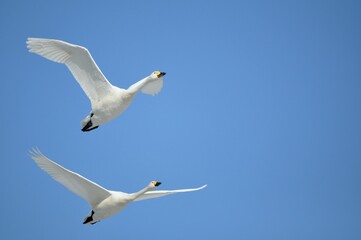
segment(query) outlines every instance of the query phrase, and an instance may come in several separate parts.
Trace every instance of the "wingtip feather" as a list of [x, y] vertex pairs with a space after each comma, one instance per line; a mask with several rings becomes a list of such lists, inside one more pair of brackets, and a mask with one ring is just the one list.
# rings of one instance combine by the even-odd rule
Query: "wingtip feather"
[[204, 185], [198, 189], [203, 189], [207, 187], [209, 185], [207, 184]]
[[29, 152], [29, 156], [35, 161], [36, 161], [40, 158], [44, 156], [41, 152], [38, 147], [32, 147], [31, 151], [30, 149]]

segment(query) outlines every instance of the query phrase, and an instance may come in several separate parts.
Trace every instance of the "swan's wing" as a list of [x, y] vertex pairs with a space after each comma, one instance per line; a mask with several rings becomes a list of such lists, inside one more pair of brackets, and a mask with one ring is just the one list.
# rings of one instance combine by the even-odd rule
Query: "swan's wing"
[[163, 86], [163, 79], [161, 78], [154, 81], [147, 83], [141, 90], [143, 93], [153, 95], [153, 96], [159, 93], [161, 90]]
[[148, 77], [145, 78], [135, 83], [128, 88], [129, 91], [134, 92], [141, 91], [145, 94], [149, 94], [154, 96], [160, 92], [163, 86], [163, 78], [159, 78], [155, 80], [152, 80]]
[[187, 189], [171, 190], [164, 190], [150, 191], [145, 193], [139, 197], [135, 200], [133, 201], [138, 201], [148, 199], [161, 197], [176, 193], [188, 192], [197, 191], [202, 189], [208, 186], [206, 185], [203, 186], [198, 188]]
[[48, 59], [49, 60], [60, 63], [64, 63], [69, 69], [86, 94], [89, 98], [92, 104], [106, 95], [112, 90], [112, 86], [105, 77], [100, 70], [87, 49], [83, 47], [58, 40], [35, 38], [28, 38], [27, 45], [30, 52], [35, 53]]
[[87, 179], [76, 173], [66, 169], [58, 164], [52, 161], [45, 156], [37, 149], [33, 149], [30, 153], [33, 160], [37, 163], [40, 168], [46, 172], [57, 181], [73, 192], [87, 201], [93, 208], [99, 203], [110, 195], [110, 192], [97, 184]]

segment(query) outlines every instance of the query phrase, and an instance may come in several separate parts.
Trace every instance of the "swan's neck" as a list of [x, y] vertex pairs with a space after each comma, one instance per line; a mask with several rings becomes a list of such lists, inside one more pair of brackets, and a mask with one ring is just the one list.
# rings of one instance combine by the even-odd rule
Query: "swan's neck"
[[150, 188], [148, 185], [147, 187], [135, 193], [130, 194], [130, 200], [133, 201], [137, 199], [139, 197], [151, 189]]
[[135, 94], [143, 88], [151, 79], [149, 76], [135, 83], [128, 88], [127, 91], [133, 94]]

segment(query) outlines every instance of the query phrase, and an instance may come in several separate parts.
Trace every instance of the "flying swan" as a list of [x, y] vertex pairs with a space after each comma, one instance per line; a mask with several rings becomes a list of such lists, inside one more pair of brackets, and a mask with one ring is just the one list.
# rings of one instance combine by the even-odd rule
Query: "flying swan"
[[137, 92], [141, 91], [146, 94], [154, 95], [159, 93], [163, 85], [163, 77], [166, 73], [165, 72], [155, 71], [148, 76], [132, 85], [127, 89], [118, 88], [110, 83], [103, 74], [93, 59], [90, 53], [86, 48], [59, 40], [36, 38], [28, 38], [26, 43], [30, 52], [35, 53], [49, 60], [60, 63], [64, 63], [69, 69], [90, 100], [92, 109], [89, 115], [81, 121], [82, 131], [90, 131], [97, 128], [101, 125], [111, 121], [127, 109]]
[[83, 224], [94, 224], [99, 221], [115, 214], [123, 209], [131, 202], [154, 198], [160, 197], [176, 193], [196, 191], [205, 188], [207, 185], [198, 188], [174, 190], [164, 190], [154, 191], [155, 188], [161, 184], [161, 182], [155, 181], [150, 182], [144, 189], [134, 193], [126, 193], [118, 191], [111, 191], [106, 189], [78, 174], [67, 169], [52, 161], [45, 156], [37, 149], [33, 149], [30, 153], [32, 158], [38, 165], [42, 169], [57, 181], [73, 192], [87, 201], [92, 209], [88, 215], [84, 219]]

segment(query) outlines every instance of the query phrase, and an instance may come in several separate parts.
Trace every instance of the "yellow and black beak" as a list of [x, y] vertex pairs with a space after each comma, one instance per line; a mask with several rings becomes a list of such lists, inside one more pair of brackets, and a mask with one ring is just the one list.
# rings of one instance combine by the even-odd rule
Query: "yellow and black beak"
[[154, 185], [157, 187], [158, 186], [162, 183], [157, 181], [156, 181]]
[[164, 72], [157, 71], [157, 72], [154, 73], [157, 75], [158, 79], [159, 78], [167, 74]]

